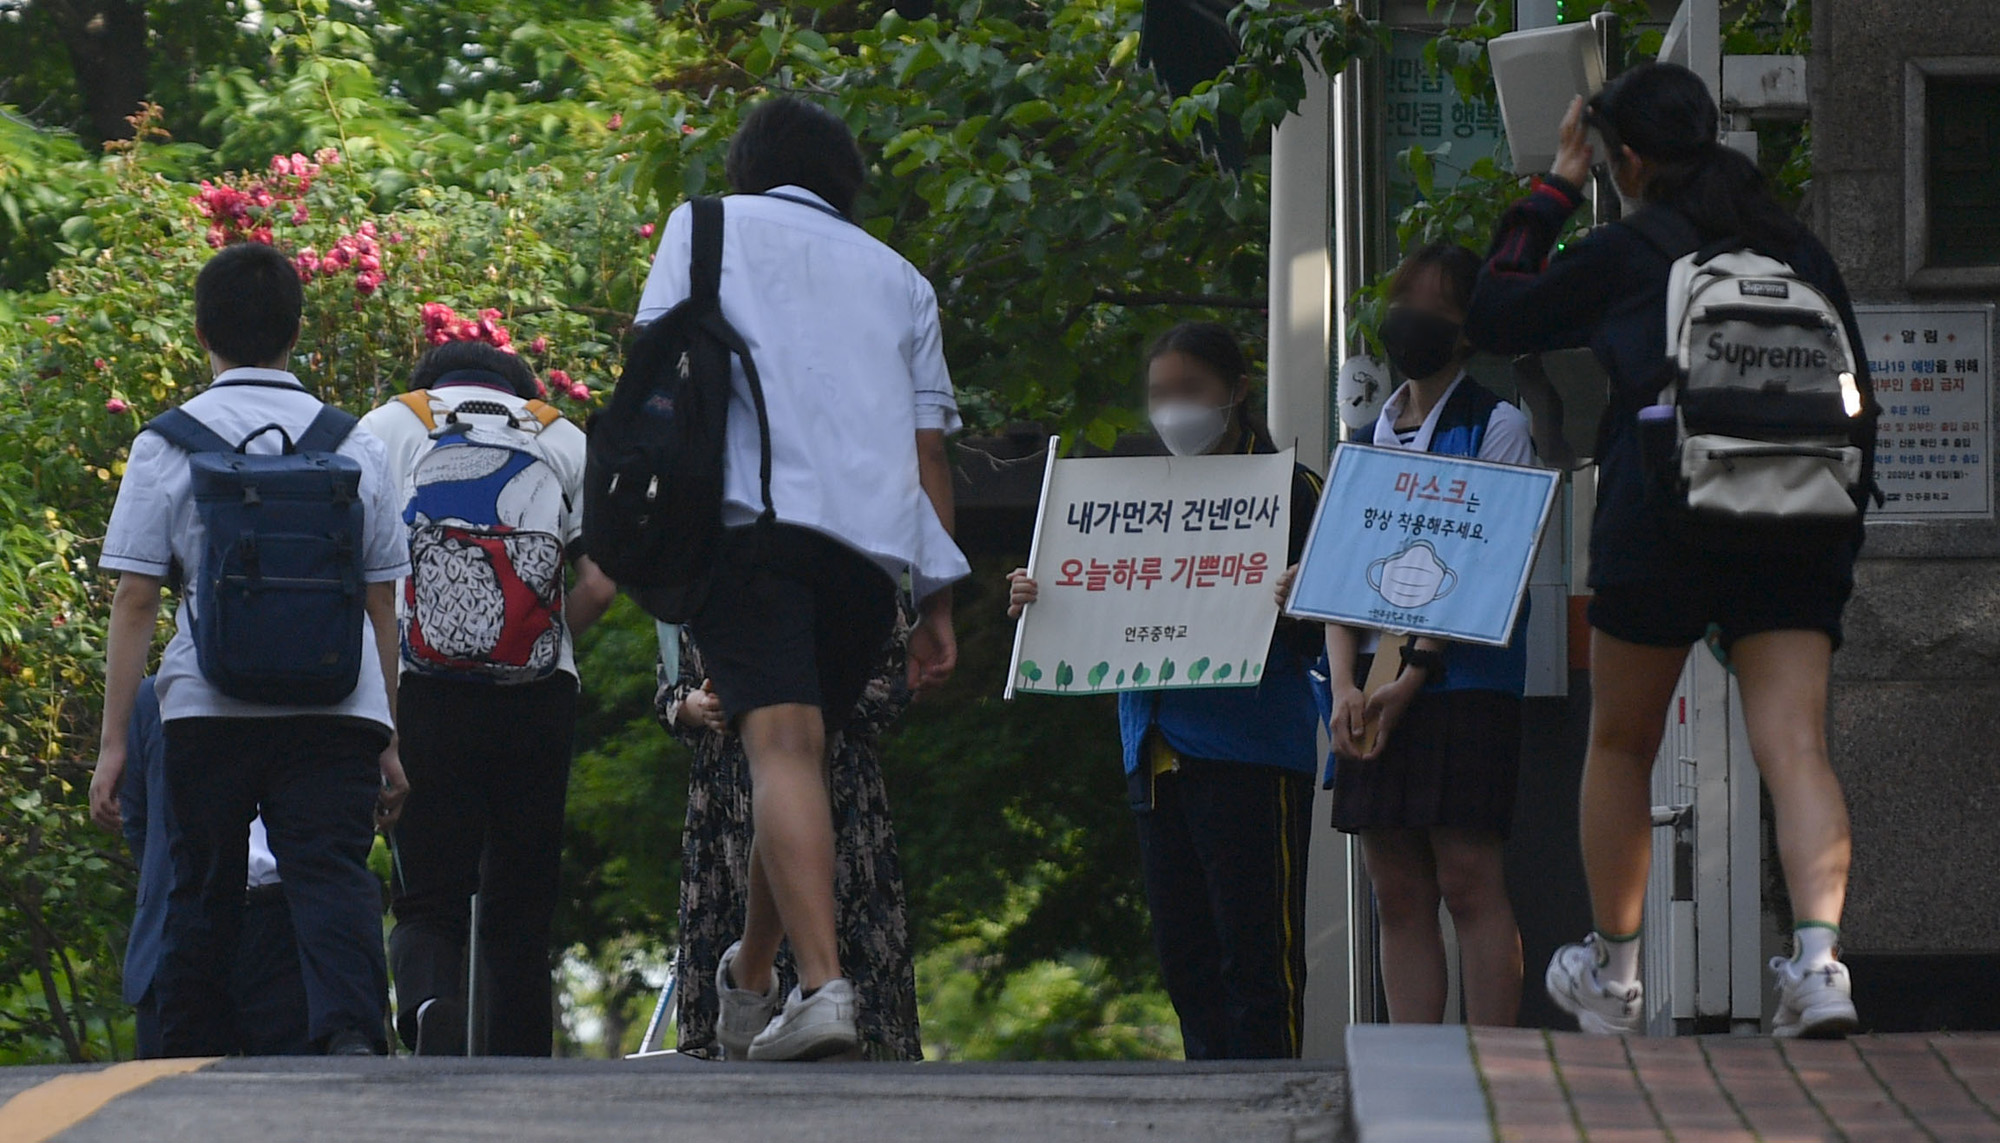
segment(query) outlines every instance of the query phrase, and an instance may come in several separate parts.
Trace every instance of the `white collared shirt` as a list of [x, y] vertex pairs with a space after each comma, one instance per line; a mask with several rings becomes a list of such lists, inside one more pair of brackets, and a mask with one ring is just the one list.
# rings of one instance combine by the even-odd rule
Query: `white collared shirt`
[[[914, 437], [918, 430], [956, 431], [962, 425], [944, 359], [935, 292], [916, 267], [857, 226], [829, 213], [823, 200], [799, 187], [781, 187], [771, 195], [734, 195], [726, 199], [720, 296], [723, 313], [747, 343], [767, 396], [772, 449], [772, 498], [778, 520], [823, 532], [866, 554], [896, 577], [908, 569], [918, 598], [970, 573], [969, 564], [943, 527], [920, 482]], [[725, 475], [725, 523], [751, 523], [762, 511], [759, 432], [746, 378], [738, 366], [729, 419]], [[638, 309], [638, 322], [655, 320], [690, 294], [691, 209], [685, 204], [670, 215]]]
[[[176, 614], [176, 630], [163, 656], [156, 684], [163, 721], [202, 717], [253, 718], [316, 715], [359, 718], [393, 727], [371, 623], [362, 623], [360, 673], [355, 690], [341, 703], [329, 706], [294, 706], [250, 703], [221, 694], [200, 672], [193, 636], [193, 614], [200, 606], [198, 588], [205, 533], [192, 496], [188, 453], [147, 431], [133, 441], [98, 564], [107, 570], [167, 578], [177, 562], [185, 580]], [[216, 383], [184, 403], [183, 409], [227, 441], [238, 441], [266, 425], [276, 424], [296, 440], [323, 408], [289, 371], [238, 367], [217, 376]], [[360, 498], [364, 507], [363, 578], [367, 583], [393, 582], [409, 572], [408, 549], [394, 482], [388, 478], [384, 445], [359, 427], [336, 450], [361, 465]], [[277, 434], [266, 432], [248, 445], [252, 453], [276, 453], [282, 445]]]
[[[1534, 449], [1528, 416], [1514, 405], [1502, 400], [1490, 414], [1477, 459], [1517, 465], [1534, 464]], [[1407, 444], [1400, 442], [1396, 426], [1409, 400], [1411, 385], [1406, 380], [1386, 401], [1378, 418], [1372, 438], [1376, 446], [1422, 452], [1429, 450], [1441, 413], [1458, 387], [1466, 381], [1466, 374], [1461, 373], [1428, 413], [1413, 439]]]

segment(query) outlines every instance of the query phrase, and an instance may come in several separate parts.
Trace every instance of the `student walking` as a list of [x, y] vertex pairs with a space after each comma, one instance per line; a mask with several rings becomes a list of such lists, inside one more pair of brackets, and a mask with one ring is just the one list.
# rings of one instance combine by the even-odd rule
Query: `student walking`
[[[1129, 796], [1138, 824], [1147, 899], [1166, 988], [1180, 1020], [1187, 1059], [1290, 1058], [1300, 1053], [1305, 975], [1303, 902], [1318, 718], [1307, 667], [1319, 655], [1320, 626], [1281, 618], [1260, 683], [1252, 688], [1194, 688], [1120, 694], [1120, 729]], [[1275, 453], [1278, 449], [1249, 410], [1252, 385], [1246, 358], [1228, 329], [1213, 323], [1187, 323], [1167, 331], [1148, 352], [1145, 386], [1151, 421], [1169, 452], [1181, 456]], [[1322, 484], [1302, 465], [1294, 473], [1290, 508], [1288, 565], [1299, 561]], [[1038, 597], [1038, 584], [1019, 568], [1010, 575], [1010, 617], [1016, 617]]]
[[238, 1050], [230, 975], [243, 921], [250, 822], [262, 812], [297, 937], [314, 1046], [333, 1055], [385, 1052], [386, 971], [380, 928], [381, 884], [365, 863], [376, 827], [393, 823], [407, 789], [394, 741], [395, 583], [409, 568], [395, 494], [380, 442], [310, 394], [287, 368], [299, 331], [303, 295], [291, 260], [268, 245], [245, 243], [224, 248], [204, 266], [195, 283], [195, 331], [216, 376], [209, 388], [154, 421], [133, 442], [99, 564], [119, 574], [106, 641], [106, 696], [99, 759], [90, 791], [93, 819], [115, 830], [131, 719], [165, 584], [177, 572], [186, 584], [156, 682], [164, 729], [166, 789], [180, 832], [172, 844], [173, 880], [155, 985], [166, 1056], [224, 1055]]
[[[558, 896], [563, 822], [579, 684], [572, 639], [602, 615], [617, 590], [580, 551], [584, 433], [536, 397], [536, 377], [521, 358], [480, 342], [454, 341], [429, 350], [416, 364], [407, 393], [366, 415], [361, 427], [383, 441], [392, 478], [401, 495], [412, 571], [401, 592], [400, 730], [411, 792], [395, 839], [399, 858], [390, 949], [397, 989], [399, 1037], [419, 1055], [465, 1055], [467, 954], [471, 896], [481, 895], [482, 1054], [546, 1056], [553, 1050], [552, 919]], [[574, 564], [575, 584], [565, 585], [565, 568]]]
[[[754, 355], [764, 400], [755, 404], [740, 359], [735, 365], [727, 425], [721, 540], [705, 597], [686, 624], [703, 653], [713, 690], [743, 743], [752, 781], [754, 833], [744, 931], [718, 965], [719, 1037], [730, 1052], [758, 1060], [808, 1059], [848, 1053], [858, 1047], [855, 993], [839, 958], [834, 891], [835, 844], [825, 772], [829, 739], [848, 724], [894, 625], [899, 584], [906, 575], [921, 612], [908, 643], [910, 684], [920, 690], [945, 682], [956, 663], [949, 585], [970, 570], [949, 534], [954, 515], [944, 437], [959, 427], [932, 287], [912, 265], [851, 221], [866, 171], [853, 137], [842, 120], [811, 103], [783, 97], [761, 101], [745, 116], [728, 153], [719, 282], [719, 310]], [[670, 216], [638, 310], [641, 324], [660, 317], [690, 295], [695, 210], [685, 205]], [[800, 981], [781, 1005], [773, 965], [782, 939], [796, 956]], [[761, 480], [760, 403], [768, 411], [768, 481]]]
[[[914, 963], [905, 892], [879, 757], [881, 734], [901, 716], [911, 701], [904, 648], [909, 628], [899, 619], [896, 631], [848, 726], [831, 739], [829, 777], [835, 837], [839, 956], [856, 995], [856, 1023], [864, 1058], [881, 1061], [921, 1060]], [[681, 1054], [720, 1059], [723, 1049], [716, 1036], [719, 1004], [715, 973], [724, 952], [744, 927], [753, 788], [741, 743], [712, 688], [699, 646], [683, 635], [677, 672], [663, 664], [655, 708], [663, 726], [689, 748], [692, 757], [681, 874], [676, 1022]], [[797, 981], [793, 958], [780, 957], [778, 974], [785, 989]]]
[[[1505, 885], [1503, 851], [1511, 826], [1518, 773], [1526, 660], [1525, 607], [1507, 647], [1495, 648], [1420, 637], [1400, 648], [1401, 671], [1370, 698], [1361, 692], [1379, 636], [1336, 624], [1327, 626], [1328, 672], [1333, 688], [1333, 825], [1359, 836], [1381, 923], [1380, 962], [1390, 1017], [1395, 1022], [1442, 1022], [1447, 995], [1447, 962], [1438, 909], [1441, 900], [1450, 912], [1460, 948], [1467, 1023], [1511, 1026], [1517, 1018], [1522, 974], [1520, 937]], [[1471, 250], [1445, 241], [1411, 253], [1391, 280], [1382, 337], [1391, 361], [1406, 380], [1385, 403], [1372, 436], [1373, 445], [1519, 465], [1534, 463], [1528, 417], [1464, 373], [1472, 349], [1461, 332], [1481, 261]]]
[[[1825, 377], [1803, 368], [1724, 396], [1736, 413], [1755, 412], [1766, 430], [1813, 428], [1825, 402], [1802, 391], [1821, 382], [1832, 388], [1833, 427], [1869, 456], [1874, 408], [1851, 306], [1836, 265], [1820, 243], [1772, 199], [1755, 164], [1717, 143], [1717, 109], [1699, 78], [1678, 66], [1645, 64], [1626, 72], [1585, 107], [1580, 99], [1563, 122], [1561, 151], [1551, 175], [1504, 215], [1474, 296], [1466, 328], [1476, 346], [1516, 354], [1588, 345], [1610, 375], [1614, 391], [1601, 443], [1598, 503], [1591, 544], [1593, 719], [1581, 795], [1581, 838], [1596, 931], [1557, 953], [1546, 974], [1550, 995], [1590, 1032], [1636, 1031], [1642, 1019], [1639, 937], [1651, 844], [1649, 780], [1668, 704], [1688, 651], [1714, 623], [1740, 682], [1749, 742], [1774, 804], [1778, 847], [1796, 921], [1794, 956], [1772, 962], [1782, 995], [1773, 1028], [1779, 1036], [1839, 1036], [1856, 1025], [1848, 973], [1836, 955], [1850, 856], [1849, 819], [1824, 738], [1828, 684], [1861, 537], [1859, 504], [1832, 536], [1745, 555], [1695, 523], [1677, 472], [1675, 430], [1701, 432], [1696, 418], [1718, 410], [1682, 399], [1673, 409], [1649, 408], [1681, 375], [1667, 363], [1668, 316], [1687, 309], [1669, 290], [1675, 262], [1691, 252], [1701, 261], [1740, 247], [1783, 263], [1738, 291], [1743, 303], [1709, 316], [1720, 321], [1763, 305], [1821, 299], [1838, 321], [1762, 323], [1759, 340], [1804, 327], [1825, 341], [1815, 357]], [[1607, 161], [1622, 198], [1641, 207], [1631, 218], [1570, 242], [1552, 257], [1595, 159]], [[1651, 456], [1641, 426], [1665, 428], [1665, 440]], [[1590, 131], [1603, 138], [1608, 154], [1596, 155]]]
[[[124, 835], [140, 870], [136, 905], [128, 939], [123, 975], [124, 999], [135, 1006], [136, 1055], [143, 1059], [163, 1056], [157, 989], [153, 984], [164, 938], [167, 902], [173, 880], [171, 845], [177, 832], [164, 772], [165, 743], [154, 677], [143, 680], [137, 693], [128, 738], [127, 765], [118, 795]], [[291, 915], [261, 817], [251, 824], [242, 930], [230, 976], [234, 1002], [237, 1051], [250, 1056], [308, 1054], [311, 1046], [307, 1030], [307, 1004]]]

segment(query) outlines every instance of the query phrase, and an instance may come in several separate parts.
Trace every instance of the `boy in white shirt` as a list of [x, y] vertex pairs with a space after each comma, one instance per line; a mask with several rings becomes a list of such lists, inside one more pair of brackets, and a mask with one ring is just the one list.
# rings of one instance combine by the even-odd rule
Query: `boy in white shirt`
[[[134, 440], [99, 564], [120, 574], [107, 634], [106, 694], [100, 755], [90, 791], [93, 819], [115, 830], [130, 718], [155, 628], [164, 584], [178, 571], [186, 584], [157, 680], [166, 744], [164, 773], [181, 834], [172, 848], [174, 874], [157, 987], [163, 1050], [169, 1056], [225, 1055], [235, 1049], [229, 968], [241, 925], [248, 871], [248, 828], [261, 807], [299, 941], [313, 1044], [330, 1055], [385, 1053], [386, 966], [380, 932], [380, 882], [365, 864], [376, 827], [393, 822], [407, 789], [394, 740], [395, 582], [407, 569], [407, 551], [381, 443], [364, 432], [346, 431], [332, 452], [350, 474], [358, 468], [359, 531], [345, 557], [365, 618], [349, 627], [329, 623], [325, 656], [358, 663], [353, 688], [333, 702], [246, 700], [243, 687], [210, 677], [195, 634], [205, 623], [225, 625], [222, 606], [203, 585], [209, 527], [195, 497], [190, 453], [151, 429]], [[182, 407], [201, 429], [248, 456], [269, 456], [306, 438], [325, 407], [286, 369], [299, 333], [303, 296], [293, 263], [273, 247], [244, 242], [224, 249], [207, 262], [195, 283], [196, 337], [208, 352], [215, 382]], [[310, 637], [299, 630], [270, 629], [267, 637], [275, 658]], [[255, 658], [239, 641], [226, 653]]]
[[[952, 489], [944, 438], [960, 424], [943, 354], [935, 291], [914, 266], [851, 221], [867, 172], [851, 132], [835, 114], [799, 99], [766, 99], [746, 114], [728, 153], [719, 298], [723, 315], [751, 348], [768, 405], [774, 526], [760, 527], [759, 425], [740, 364], [734, 377], [724, 468], [723, 536], [708, 594], [687, 623], [705, 655], [715, 692], [744, 743], [755, 792], [748, 917], [742, 939], [721, 958], [718, 1036], [732, 1057], [765, 1060], [822, 1058], [855, 1048], [855, 990], [842, 976], [834, 927], [832, 819], [823, 777], [827, 739], [851, 715], [893, 627], [899, 588], [906, 576], [921, 613], [909, 641], [910, 684], [919, 689], [944, 683], [956, 662], [949, 585], [970, 570], [951, 537]], [[690, 296], [692, 210], [684, 205], [669, 218], [636, 317], [643, 324]], [[782, 939], [798, 960], [800, 984], [780, 1010], [772, 964]]]

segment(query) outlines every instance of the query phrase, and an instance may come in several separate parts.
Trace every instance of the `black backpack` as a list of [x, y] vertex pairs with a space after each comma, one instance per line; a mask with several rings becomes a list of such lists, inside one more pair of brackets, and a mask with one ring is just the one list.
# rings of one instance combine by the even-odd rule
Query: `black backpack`
[[759, 526], [775, 521], [770, 488], [772, 461], [769, 421], [760, 378], [744, 340], [721, 313], [719, 294], [723, 241], [723, 202], [716, 197], [692, 200], [691, 295], [641, 331], [630, 345], [622, 374], [606, 407], [591, 420], [584, 483], [584, 544], [590, 558], [655, 618], [671, 623], [686, 622], [704, 598], [723, 531], [724, 459], [733, 362], [742, 363], [758, 419], [763, 507]]

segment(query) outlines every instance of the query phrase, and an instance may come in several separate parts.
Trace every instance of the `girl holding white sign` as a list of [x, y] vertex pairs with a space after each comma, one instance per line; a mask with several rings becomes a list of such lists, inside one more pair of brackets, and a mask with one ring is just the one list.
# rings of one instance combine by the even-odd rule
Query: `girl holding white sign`
[[[1526, 657], [1524, 605], [1510, 644], [1502, 649], [1421, 637], [1399, 648], [1400, 672], [1369, 695], [1362, 692], [1379, 636], [1335, 623], [1325, 628], [1334, 707], [1333, 825], [1359, 837], [1381, 922], [1381, 973], [1392, 1022], [1441, 1022], [1447, 998], [1447, 960], [1438, 909], [1441, 901], [1451, 913], [1460, 947], [1467, 1023], [1506, 1026], [1516, 1022], [1523, 969], [1519, 934], [1505, 882], [1502, 850], [1511, 826], [1518, 770]], [[1438, 243], [1411, 253], [1390, 281], [1388, 314], [1380, 333], [1392, 364], [1407, 379], [1386, 402], [1372, 436], [1373, 445], [1512, 464], [1533, 463], [1528, 417], [1465, 375], [1471, 349], [1461, 331], [1479, 267], [1478, 255], [1454, 243]], [[1384, 577], [1421, 585], [1426, 568], [1385, 569]]]
[[[1318, 716], [1306, 669], [1318, 652], [1318, 626], [1280, 619], [1260, 682], [1254, 687], [1207, 687], [1121, 693], [1119, 706], [1125, 771], [1140, 834], [1147, 897], [1165, 984], [1179, 1017], [1188, 1059], [1297, 1057], [1301, 1048], [1304, 986], [1304, 890]], [[1276, 453], [1276, 447], [1248, 409], [1252, 385], [1245, 356], [1227, 328], [1211, 323], [1189, 323], [1171, 329], [1150, 349], [1145, 391], [1152, 423], [1168, 450], [1179, 456]], [[1291, 492], [1288, 563], [1297, 563], [1317, 506], [1321, 481], [1300, 465]], [[1010, 575], [1010, 617], [1017, 616], [1038, 597], [1038, 584], [1019, 568]]]

